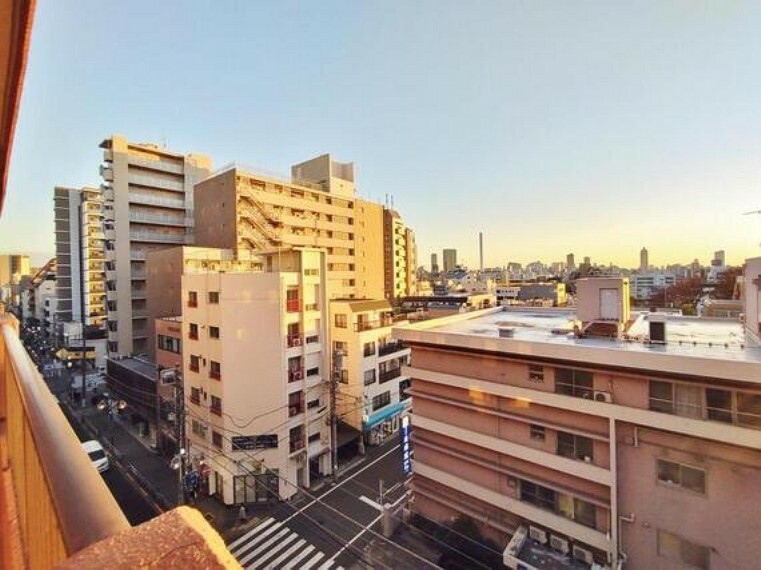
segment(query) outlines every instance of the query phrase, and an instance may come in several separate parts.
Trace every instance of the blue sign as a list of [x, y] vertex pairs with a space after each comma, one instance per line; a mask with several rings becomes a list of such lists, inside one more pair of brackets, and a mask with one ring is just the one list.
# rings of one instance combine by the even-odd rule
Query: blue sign
[[408, 475], [412, 473], [412, 458], [411, 435], [412, 427], [409, 415], [402, 416], [401, 427], [401, 437], [402, 455], [403, 469], [405, 474]]

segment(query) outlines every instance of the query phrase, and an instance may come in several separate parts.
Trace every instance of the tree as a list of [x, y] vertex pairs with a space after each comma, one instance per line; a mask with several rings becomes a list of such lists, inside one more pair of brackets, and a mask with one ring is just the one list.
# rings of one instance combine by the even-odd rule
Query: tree
[[650, 305], [657, 306], [663, 307], [668, 306], [676, 306], [680, 307], [686, 304], [695, 304], [702, 294], [703, 286], [702, 278], [698, 277], [691, 277], [677, 281], [674, 285], [656, 290], [650, 297]]
[[742, 268], [738, 267], [729, 267], [722, 273], [714, 290], [714, 295], [716, 299], [732, 299], [736, 280], [737, 277], [742, 274]]

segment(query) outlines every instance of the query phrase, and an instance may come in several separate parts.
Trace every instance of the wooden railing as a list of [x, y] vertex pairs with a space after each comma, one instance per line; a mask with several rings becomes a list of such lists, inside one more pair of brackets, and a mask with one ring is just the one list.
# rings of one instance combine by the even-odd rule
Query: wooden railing
[[0, 314], [0, 451], [0, 457], [3, 480], [0, 522], [2, 538], [2, 567], [51, 568], [82, 549], [130, 528], [129, 523], [81, 446], [77, 437], [18, 339], [18, 323], [12, 316]]

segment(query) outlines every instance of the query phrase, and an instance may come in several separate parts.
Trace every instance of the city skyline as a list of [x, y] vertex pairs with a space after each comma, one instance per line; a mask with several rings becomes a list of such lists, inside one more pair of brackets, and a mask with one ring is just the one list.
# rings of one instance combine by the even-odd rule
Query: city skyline
[[[638, 248], [647, 241], [663, 264], [703, 259], [715, 249], [725, 249], [734, 266], [761, 252], [761, 216], [741, 215], [759, 208], [756, 155], [761, 119], [754, 111], [761, 92], [756, 72], [761, 55], [754, 33], [761, 22], [761, 6], [741, 3], [719, 8], [703, 4], [688, 11], [654, 2], [630, 9], [599, 4], [592, 14], [563, 8], [494, 6], [476, 13], [453, 4], [400, 6], [395, 10], [335, 3], [319, 8], [259, 5], [216, 11], [196, 3], [179, 12], [170, 3], [152, 8], [152, 22], [145, 24], [138, 9], [43, 2], [36, 22], [9, 183], [8, 213], [0, 225], [0, 242], [7, 251], [30, 250], [38, 264], [53, 254], [52, 191], [58, 185], [77, 187], [98, 182], [99, 142], [117, 132], [133, 140], [164, 143], [180, 152], [203, 152], [220, 165], [236, 159], [286, 173], [291, 162], [325, 152], [357, 164], [359, 195], [382, 203], [390, 193], [418, 234], [421, 260], [446, 247], [457, 247], [463, 264], [478, 267], [477, 231], [484, 231], [486, 267], [505, 260], [562, 259], [569, 250], [621, 266], [636, 266]], [[198, 73], [178, 98], [176, 79], [163, 70], [189, 66]], [[207, 30], [226, 30], [202, 35], [186, 33], [202, 23]], [[314, 34], [327, 24], [335, 31], [330, 40]], [[245, 32], [252, 20], [261, 23], [255, 36]], [[155, 53], [162, 53], [161, 64], [151, 64]], [[445, 40], [436, 30], [452, 28]], [[479, 41], [472, 41], [471, 30], [479, 29]], [[266, 55], [277, 46], [279, 59]], [[112, 96], [99, 96], [105, 84]]]

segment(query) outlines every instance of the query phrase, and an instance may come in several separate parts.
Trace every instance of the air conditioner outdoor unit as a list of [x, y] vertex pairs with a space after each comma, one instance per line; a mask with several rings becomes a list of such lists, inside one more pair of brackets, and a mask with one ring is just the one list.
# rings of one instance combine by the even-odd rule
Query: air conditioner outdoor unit
[[569, 546], [568, 541], [562, 538], [553, 535], [550, 538], [550, 547], [564, 554], [567, 554], [569, 550]]
[[542, 544], [547, 544], [547, 534], [544, 530], [530, 525], [529, 530], [529, 537], [533, 540]]
[[612, 403], [612, 393], [605, 391], [594, 391], [594, 400], [598, 402]]
[[574, 544], [572, 554], [574, 559], [582, 561], [590, 565], [594, 564], [594, 559], [593, 555], [591, 551]]

